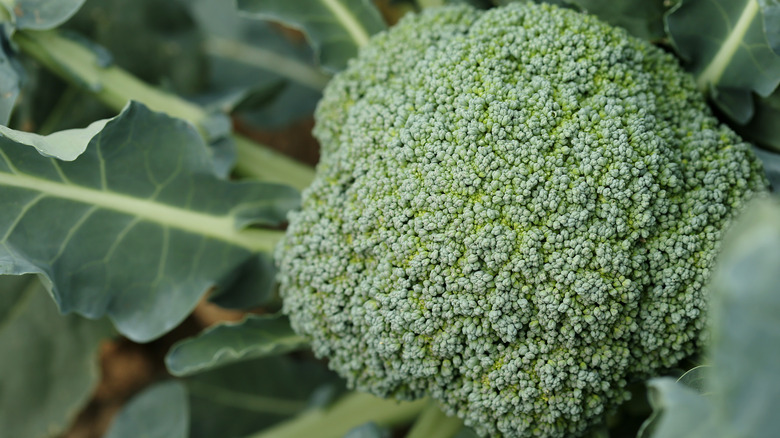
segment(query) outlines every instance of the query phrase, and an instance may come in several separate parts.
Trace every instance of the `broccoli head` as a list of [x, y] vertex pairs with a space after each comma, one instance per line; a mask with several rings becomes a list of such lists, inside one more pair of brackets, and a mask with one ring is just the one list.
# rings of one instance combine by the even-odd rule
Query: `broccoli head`
[[295, 330], [311, 339], [314, 351], [358, 389], [405, 400], [430, 395], [485, 436], [566, 437], [580, 434], [627, 397], [626, 384], [669, 367], [695, 351], [702, 338], [707, 284], [723, 231], [747, 200], [767, 188], [762, 168], [748, 144], [713, 117], [693, 81], [669, 54], [593, 17], [547, 5], [520, 3], [484, 11], [463, 6], [431, 10], [407, 17], [389, 31], [377, 35], [328, 86], [317, 111], [315, 133], [323, 148], [315, 182], [304, 192], [302, 210], [291, 214], [288, 232], [276, 251], [284, 308]]

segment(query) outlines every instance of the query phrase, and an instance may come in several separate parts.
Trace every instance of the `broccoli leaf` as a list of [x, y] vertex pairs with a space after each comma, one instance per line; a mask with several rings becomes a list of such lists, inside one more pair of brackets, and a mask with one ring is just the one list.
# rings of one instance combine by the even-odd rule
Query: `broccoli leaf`
[[[751, 98], [750, 92], [755, 92], [762, 96], [767, 96], [774, 91], [780, 81], [780, 57], [770, 47], [765, 30], [762, 10], [758, 0], [684, 0], [674, 6], [666, 16], [666, 27], [673, 44], [682, 58], [687, 61], [687, 67], [696, 77], [699, 88], [707, 92], [711, 87], [728, 90], [727, 95], [733, 97], [733, 92], [742, 91], [742, 99], [732, 99], [741, 102]], [[750, 119], [750, 114], [745, 112], [753, 105], [740, 105], [740, 108], [725, 112], [740, 123]], [[718, 102], [722, 106], [729, 106], [727, 102]], [[717, 101], [719, 96], [712, 96]]]
[[81, 129], [71, 129], [60, 131], [47, 135], [40, 135], [35, 133], [19, 131], [0, 125], [0, 135], [5, 137], [17, 143], [24, 144], [35, 148], [42, 154], [62, 160], [69, 161], [73, 161], [84, 152], [92, 138], [96, 136], [105, 126], [111, 119], [104, 119], [93, 122], [85, 128]]
[[238, 323], [226, 323], [218, 325], [203, 332], [196, 337], [183, 340], [173, 346], [166, 357], [166, 365], [171, 373], [178, 376], [190, 375], [236, 362], [271, 355], [283, 354], [307, 346], [306, 339], [294, 333], [287, 318], [281, 315], [269, 316], [260, 316], [250, 315]]
[[42, 156], [30, 147], [0, 137], [0, 201], [5, 206], [0, 215], [0, 274], [41, 273], [51, 282], [51, 291], [62, 312], [74, 311], [95, 319], [107, 313], [122, 333], [136, 341], [150, 340], [173, 328], [190, 312], [206, 289], [220, 282], [229, 285], [237, 281], [232, 274], [260, 251], [269, 251], [280, 232], [243, 228], [251, 224], [276, 224], [298, 203], [296, 190], [285, 186], [252, 182], [233, 183], [222, 180], [213, 172], [213, 163], [201, 138], [189, 124], [160, 113], [153, 113], [140, 104], [132, 104], [91, 140], [86, 152], [73, 162], [62, 162]]
[[182, 383], [175, 381], [167, 381], [148, 388], [134, 398], [126, 405], [112, 424], [105, 438], [187, 438], [189, 434], [190, 414], [186, 388]]
[[[288, 357], [280, 356], [263, 358], [237, 363], [189, 377], [184, 380], [189, 392], [191, 411], [191, 438], [236, 437], [246, 436], [289, 417], [313, 408], [312, 403], [313, 394], [318, 394], [325, 390], [338, 392], [342, 390], [340, 378], [318, 363], [292, 360]], [[318, 431], [312, 434], [300, 434], [291, 436], [307, 437], [322, 436]]]
[[767, 38], [771, 48], [776, 54], [780, 55], [780, 0], [759, 0], [764, 19], [764, 25]]
[[292, 2], [284, 0], [237, 0], [239, 9], [254, 17], [278, 21], [301, 30], [306, 34], [318, 55], [322, 66], [326, 71], [337, 72], [344, 68], [348, 60], [356, 55], [358, 48], [367, 44], [371, 35], [386, 28], [378, 9], [368, 0], [313, 0]]
[[780, 361], [780, 295], [776, 292], [780, 279], [780, 208], [775, 201], [765, 201], [753, 205], [748, 213], [735, 226], [725, 241], [719, 267], [715, 271], [711, 284], [713, 299], [711, 313], [711, 343], [709, 355], [712, 366], [705, 368], [704, 395], [668, 378], [650, 380], [651, 402], [656, 411], [661, 411], [646, 428], [652, 429], [653, 436], [660, 438], [749, 436], [754, 438], [773, 437], [780, 428], [780, 418], [776, 414], [775, 406], [780, 402], [780, 379], [777, 374], [777, 365]]
[[663, 16], [665, 9], [663, 0], [624, 0], [620, 1], [608, 0], [566, 0], [566, 2], [580, 7], [583, 11], [597, 16], [601, 19], [613, 25], [623, 27], [636, 36], [649, 40], [657, 40], [663, 38], [664, 34]]
[[0, 125], [7, 125], [10, 119], [10, 116], [15, 104], [20, 91], [20, 79], [19, 74], [14, 67], [8, 54], [5, 49], [6, 45], [5, 37], [3, 35], [0, 39]]
[[2, 356], [0, 363], [0, 426], [3, 436], [18, 438], [35, 438], [54, 435], [67, 427], [81, 408], [85, 405], [98, 382], [97, 351], [100, 341], [112, 333], [108, 321], [90, 321], [75, 315], [61, 316], [41, 283], [33, 276], [0, 276], [0, 349]]
[[780, 123], [777, 122], [780, 120], [780, 89], [768, 97], [756, 99], [754, 113], [753, 117], [747, 125], [735, 127], [742, 136], [756, 143], [778, 152], [780, 152]]
[[13, 15], [16, 29], [24, 29], [41, 30], [50, 29], [58, 26], [63, 23], [78, 11], [79, 8], [84, 4], [85, 0], [12, 0], [1, 2], [8, 12]]

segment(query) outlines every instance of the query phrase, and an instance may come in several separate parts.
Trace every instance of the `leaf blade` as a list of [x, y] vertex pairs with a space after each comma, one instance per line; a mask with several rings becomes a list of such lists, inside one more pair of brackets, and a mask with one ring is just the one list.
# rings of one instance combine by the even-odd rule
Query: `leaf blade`
[[112, 424], [105, 438], [188, 438], [190, 415], [186, 388], [182, 383], [175, 381], [167, 381], [150, 387], [135, 397], [126, 405]]
[[0, 137], [0, 201], [5, 207], [0, 213], [0, 272], [8, 274], [41, 273], [51, 280], [53, 296], [63, 312], [75, 311], [92, 319], [107, 314], [122, 333], [134, 340], [150, 340], [172, 328], [193, 309], [200, 295], [236, 270], [259, 251], [269, 251], [280, 232], [239, 228], [256, 223], [272, 224], [284, 219], [287, 210], [297, 205], [297, 191], [285, 186], [252, 182], [229, 183], [216, 175], [205, 144], [189, 124], [160, 113], [154, 113], [139, 104], [132, 104], [93, 138], [86, 152], [73, 162], [61, 162], [41, 156], [30, 147]]
[[166, 366], [173, 375], [186, 376], [240, 361], [273, 355], [282, 354], [305, 347], [308, 342], [292, 330], [286, 317], [280, 315], [268, 316], [250, 315], [236, 323], [227, 323], [218, 325], [209, 329], [195, 337], [183, 340], [174, 345], [166, 356]]
[[386, 28], [376, 7], [366, 0], [310, 0], [306, 2], [290, 2], [282, 0], [237, 0], [238, 8], [249, 16], [279, 21], [301, 30], [305, 33], [314, 47], [324, 68], [331, 72], [336, 72], [344, 68], [348, 60], [356, 55], [358, 48], [367, 44], [371, 35]]

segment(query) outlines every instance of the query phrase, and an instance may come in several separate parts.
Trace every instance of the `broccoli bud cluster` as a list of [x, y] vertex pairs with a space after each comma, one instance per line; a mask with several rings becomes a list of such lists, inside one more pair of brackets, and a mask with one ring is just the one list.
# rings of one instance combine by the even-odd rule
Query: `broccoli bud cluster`
[[315, 133], [323, 147], [314, 183], [304, 192], [302, 210], [291, 214], [289, 228], [276, 253], [284, 307], [296, 331], [310, 338], [315, 352], [358, 389], [405, 400], [430, 395], [483, 435], [517, 437], [571, 437], [582, 432], [627, 398], [626, 384], [672, 366], [695, 351], [700, 341], [706, 307], [706, 285], [725, 228], [747, 200], [767, 188], [762, 168], [748, 144], [714, 118], [692, 80], [669, 54], [593, 17], [547, 5], [520, 3], [484, 11], [464, 6], [429, 10], [406, 18], [388, 31], [377, 35], [328, 86], [317, 111]]

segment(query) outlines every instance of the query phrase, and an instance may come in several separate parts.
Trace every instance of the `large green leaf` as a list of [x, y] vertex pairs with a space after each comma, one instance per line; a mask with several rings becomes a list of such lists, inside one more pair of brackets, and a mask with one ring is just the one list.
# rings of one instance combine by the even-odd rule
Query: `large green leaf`
[[85, 0], [2, 0], [0, 2], [13, 16], [16, 29], [28, 29], [41, 30], [53, 28], [61, 24], [77, 12], [83, 4]]
[[100, 340], [111, 334], [110, 324], [105, 321], [90, 321], [75, 315], [61, 316], [44, 288], [34, 276], [0, 276], [0, 371], [0, 436], [17, 438], [37, 438], [51, 436], [65, 429], [88, 400], [98, 382], [97, 349]]
[[780, 363], [780, 268], [780, 206], [768, 202], [758, 206], [737, 224], [730, 239], [726, 241], [718, 269], [715, 273], [712, 282], [714, 298], [712, 304], [712, 348], [711, 352], [712, 376], [709, 387], [710, 391], [718, 396], [713, 398], [718, 417], [733, 430], [746, 431], [745, 435], [756, 438], [774, 436], [780, 431], [780, 419], [775, 408], [780, 405], [780, 375], [777, 368]]
[[192, 338], [181, 341], [173, 346], [166, 357], [166, 365], [171, 373], [178, 376], [190, 375], [236, 362], [265, 356], [281, 354], [299, 349], [307, 345], [307, 341], [293, 331], [287, 318], [281, 315], [269, 316], [261, 316], [249, 315], [242, 321], [235, 323], [226, 323], [215, 326]]
[[148, 388], [131, 400], [122, 410], [112, 424], [105, 438], [185, 438], [189, 436], [190, 415], [186, 387], [178, 381], [167, 381]]
[[736, 224], [728, 236], [710, 285], [712, 290], [710, 362], [712, 366], [704, 369], [703, 394], [670, 379], [655, 379], [650, 382], [652, 403], [656, 413], [646, 427], [656, 438], [725, 438], [736, 437], [767, 438], [776, 437], [780, 426], [780, 419], [775, 409], [780, 403], [780, 375], [776, 372], [780, 358], [780, 258], [780, 208], [773, 199], [752, 205], [747, 215]]
[[[676, 49], [696, 77], [699, 88], [705, 92], [712, 89], [723, 90], [723, 94], [728, 100], [720, 99], [716, 92], [713, 98], [730, 116], [739, 122], [746, 122], [751, 116], [751, 91], [766, 97], [775, 90], [780, 82], [780, 57], [770, 47], [764, 27], [759, 0], [683, 0], [672, 8], [666, 17], [666, 27]], [[741, 103], [734, 109], [729, 101]]]
[[379, 12], [370, 0], [301, 0], [297, 1], [279, 0], [236, 0], [239, 9], [254, 17], [278, 21], [301, 30], [305, 33], [318, 54], [322, 66], [328, 71], [335, 72], [342, 70], [349, 59], [356, 55], [358, 48], [367, 44], [371, 35], [385, 29], [385, 25]]
[[204, 142], [189, 124], [161, 113], [153, 113], [140, 104], [131, 104], [92, 139], [85, 153], [73, 162], [61, 162], [39, 154], [32, 148], [0, 137], [0, 253], [0, 274], [43, 273], [52, 284], [52, 292], [62, 312], [75, 311], [94, 319], [107, 313], [122, 333], [138, 342], [152, 339], [174, 327], [192, 310], [200, 297], [210, 286], [230, 277], [259, 251], [270, 251], [281, 232], [244, 228], [251, 224], [275, 224], [285, 219], [286, 212], [298, 204], [297, 191], [285, 186], [252, 182], [234, 183], [222, 180], [215, 173]]

